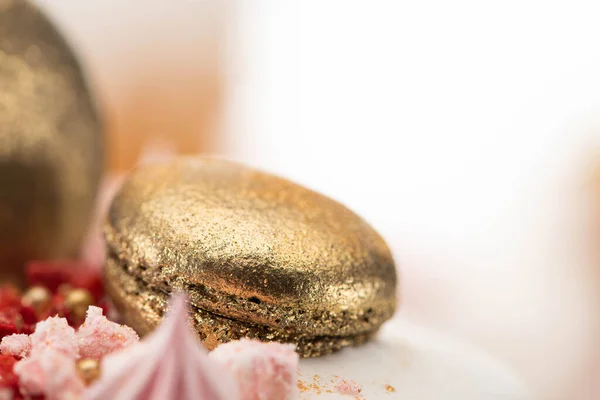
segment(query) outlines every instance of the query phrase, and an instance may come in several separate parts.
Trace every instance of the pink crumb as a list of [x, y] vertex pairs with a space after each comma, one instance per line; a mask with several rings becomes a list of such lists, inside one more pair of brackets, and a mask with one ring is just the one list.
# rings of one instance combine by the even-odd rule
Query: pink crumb
[[19, 377], [19, 386], [22, 394], [29, 396], [44, 395], [47, 400], [65, 400], [78, 399], [81, 395], [85, 387], [77, 372], [74, 360], [60, 351], [53, 350], [52, 348], [46, 348], [34, 352], [27, 358], [21, 360], [16, 363], [14, 369], [15, 374]]
[[139, 336], [132, 328], [109, 321], [106, 317], [102, 315], [102, 309], [94, 306], [89, 306], [87, 313], [86, 320], [80, 327], [76, 334], [77, 344], [80, 356], [86, 358], [100, 359], [105, 355], [125, 348], [139, 341]]
[[20, 358], [27, 357], [30, 353], [32, 346], [31, 338], [25, 334], [14, 334], [9, 336], [5, 336], [2, 340], [0, 344], [0, 353], [10, 355]]
[[349, 380], [344, 378], [338, 378], [337, 382], [335, 383], [334, 387], [340, 394], [358, 396], [362, 391], [362, 386], [353, 380]]
[[297, 376], [298, 362], [298, 355], [295, 351], [294, 345], [272, 342], [264, 343], [256, 340], [242, 339], [240, 340], [222, 344], [208, 354], [210, 358], [220, 363], [234, 375], [238, 382], [242, 396], [242, 400], [293, 400], [298, 398]]
[[78, 358], [78, 352], [75, 333], [75, 330], [70, 326], [65, 318], [51, 317], [43, 321], [37, 323], [34, 333], [30, 335], [31, 343], [31, 354], [48, 349], [51, 349], [62, 353], [66, 356], [73, 360]]

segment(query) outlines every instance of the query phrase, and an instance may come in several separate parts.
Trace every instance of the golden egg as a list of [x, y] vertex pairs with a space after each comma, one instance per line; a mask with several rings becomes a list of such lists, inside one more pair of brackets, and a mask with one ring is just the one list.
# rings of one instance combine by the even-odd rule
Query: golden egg
[[99, 116], [76, 58], [66, 42], [50, 21], [33, 4], [20, 0], [0, 0], [0, 279], [22, 277], [22, 266], [25, 261], [35, 259], [54, 259], [71, 257], [77, 254], [92, 214], [103, 163], [103, 141]]
[[180, 158], [170, 163], [139, 168], [125, 183], [112, 204], [105, 230], [109, 256], [105, 270], [107, 290], [127, 323], [143, 334], [153, 329], [164, 315], [168, 294], [178, 291], [186, 293], [193, 310], [195, 328], [207, 347], [212, 348], [219, 343], [244, 337], [295, 343], [301, 356], [315, 356], [367, 341], [394, 312], [396, 305], [396, 268], [388, 247], [381, 237], [368, 223], [338, 202], [284, 179], [231, 162], [202, 158]]

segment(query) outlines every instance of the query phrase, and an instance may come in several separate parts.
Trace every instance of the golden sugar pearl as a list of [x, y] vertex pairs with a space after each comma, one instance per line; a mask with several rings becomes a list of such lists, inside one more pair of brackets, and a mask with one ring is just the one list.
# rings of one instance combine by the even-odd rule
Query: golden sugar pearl
[[70, 292], [74, 289], [73, 288], [70, 284], [66, 283], [62, 283], [64, 284], [60, 284], [57, 289], [58, 294], [62, 295], [63, 296], [67, 296], [69, 292]]
[[85, 358], [78, 360], [76, 365], [78, 373], [80, 377], [86, 385], [93, 383], [100, 375], [100, 365], [98, 361], [94, 359], [90, 358]]
[[94, 300], [93, 297], [88, 290], [79, 288], [72, 290], [68, 292], [65, 298], [64, 304], [66, 308], [70, 313], [72, 318], [78, 321], [84, 321], [86, 313], [89, 306], [94, 304]]
[[46, 288], [42, 286], [34, 286], [27, 290], [22, 297], [21, 300], [22, 305], [24, 306], [33, 308], [38, 315], [48, 311], [51, 306], [52, 302], [52, 295], [50, 291]]

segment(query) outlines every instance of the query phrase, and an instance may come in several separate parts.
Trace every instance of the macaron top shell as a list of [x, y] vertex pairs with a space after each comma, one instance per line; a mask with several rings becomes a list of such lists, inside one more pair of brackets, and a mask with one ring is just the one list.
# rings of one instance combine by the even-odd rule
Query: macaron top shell
[[362, 219], [339, 203], [287, 180], [227, 161], [204, 158], [180, 158], [170, 163], [141, 167], [128, 179], [113, 202], [106, 226], [106, 234], [110, 257], [123, 265], [128, 272], [156, 290], [166, 293], [176, 290], [185, 290], [194, 306], [214, 314], [246, 322], [319, 335], [350, 335], [374, 330], [394, 313], [396, 302], [396, 269], [388, 247], [378, 233]]

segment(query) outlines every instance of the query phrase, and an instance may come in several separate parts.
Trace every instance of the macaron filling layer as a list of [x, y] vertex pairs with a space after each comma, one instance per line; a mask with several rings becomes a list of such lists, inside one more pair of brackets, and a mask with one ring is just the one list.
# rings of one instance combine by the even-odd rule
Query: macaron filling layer
[[[333, 352], [347, 346], [362, 344], [370, 339], [377, 330], [378, 326], [368, 331], [347, 335], [316, 335], [308, 331], [301, 331], [288, 328], [286, 329], [252, 323], [213, 313], [191, 304], [193, 314], [191, 322], [203, 343], [209, 349], [214, 348], [220, 343], [236, 340], [244, 337], [259, 339], [265, 341], [274, 341], [296, 344], [298, 353], [303, 357], [314, 357]], [[106, 281], [106, 288], [118, 310], [122, 313], [126, 321], [141, 335], [148, 333], [158, 326], [167, 308], [170, 293], [163, 291], [155, 285], [148, 284], [141, 279], [128, 272], [128, 268], [114, 258], [109, 258], [105, 267]]]

